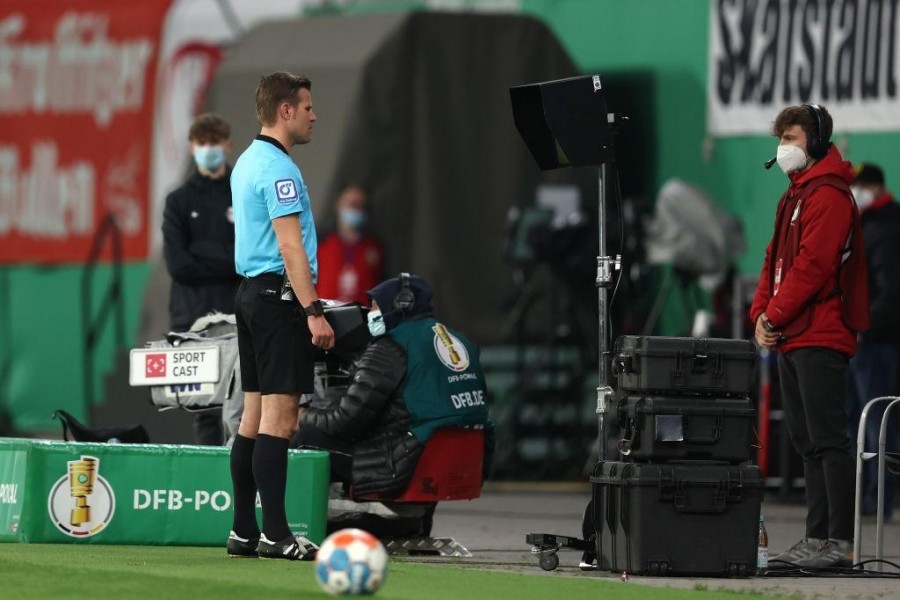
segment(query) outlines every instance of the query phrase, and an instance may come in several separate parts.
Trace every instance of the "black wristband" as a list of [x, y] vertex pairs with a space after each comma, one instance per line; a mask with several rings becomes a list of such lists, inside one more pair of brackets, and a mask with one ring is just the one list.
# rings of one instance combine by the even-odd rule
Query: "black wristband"
[[308, 307], [304, 307], [304, 311], [307, 316], [320, 316], [324, 315], [324, 307], [322, 303], [319, 299], [315, 299]]

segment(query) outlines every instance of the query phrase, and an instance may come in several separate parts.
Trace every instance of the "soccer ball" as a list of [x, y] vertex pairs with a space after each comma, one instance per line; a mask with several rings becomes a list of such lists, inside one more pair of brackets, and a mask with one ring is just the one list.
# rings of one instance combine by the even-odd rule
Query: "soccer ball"
[[346, 595], [373, 594], [384, 582], [387, 569], [387, 552], [377, 538], [365, 531], [358, 529], [344, 529], [336, 532], [326, 538], [319, 549], [316, 559], [316, 579], [323, 590], [332, 595]]

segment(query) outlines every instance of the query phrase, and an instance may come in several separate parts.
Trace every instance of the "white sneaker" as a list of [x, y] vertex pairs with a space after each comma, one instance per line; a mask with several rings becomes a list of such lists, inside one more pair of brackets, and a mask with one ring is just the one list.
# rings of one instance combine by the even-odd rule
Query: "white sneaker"
[[797, 560], [794, 564], [800, 567], [807, 568], [823, 569], [835, 567], [840, 568], [848, 568], [853, 566], [853, 545], [851, 541], [847, 540], [837, 540], [829, 539], [822, 544], [819, 551], [812, 556]]
[[[800, 540], [787, 550], [769, 558], [770, 568], [783, 568], [797, 565], [798, 561], [812, 557], [818, 554], [826, 540], [815, 538], [805, 538]], [[774, 565], [770, 563], [784, 563]]]
[[300, 536], [295, 537], [291, 536], [279, 541], [271, 541], [263, 534], [261, 534], [257, 548], [257, 553], [260, 558], [273, 559], [302, 560], [314, 560], [319, 547], [304, 537]]

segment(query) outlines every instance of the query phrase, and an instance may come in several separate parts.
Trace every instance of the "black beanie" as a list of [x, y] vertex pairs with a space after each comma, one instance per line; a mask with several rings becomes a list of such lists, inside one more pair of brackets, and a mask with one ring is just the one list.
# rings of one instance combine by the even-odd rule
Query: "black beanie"
[[856, 166], [856, 182], [863, 184], [874, 184], [883, 186], [885, 182], [883, 170], [874, 164], [864, 163]]

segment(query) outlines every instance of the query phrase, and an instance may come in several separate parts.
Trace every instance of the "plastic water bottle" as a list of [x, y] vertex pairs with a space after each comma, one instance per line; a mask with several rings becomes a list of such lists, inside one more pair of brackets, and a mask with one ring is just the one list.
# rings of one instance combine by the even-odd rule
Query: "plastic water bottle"
[[762, 572], [768, 569], [768, 538], [764, 520], [764, 516], [760, 515], [759, 522], [757, 558], [757, 571]]

